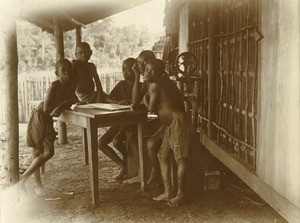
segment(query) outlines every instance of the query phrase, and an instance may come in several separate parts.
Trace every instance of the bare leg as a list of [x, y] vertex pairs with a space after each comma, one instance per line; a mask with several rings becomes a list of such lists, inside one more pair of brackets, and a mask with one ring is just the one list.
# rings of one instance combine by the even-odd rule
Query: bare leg
[[171, 183], [170, 163], [170, 150], [166, 150], [168, 151], [161, 151], [161, 153], [159, 153], [159, 158], [162, 176], [163, 180], [164, 188], [164, 193], [154, 198], [153, 199], [153, 200], [158, 201], [168, 201], [172, 198], [173, 194], [173, 191]]
[[[42, 188], [43, 187], [41, 179], [40, 170], [41, 169], [39, 169], [35, 171], [34, 174], [34, 178], [36, 183], [36, 187]], [[41, 152], [42, 150], [43, 152], [44, 148], [40, 148], [40, 149], [33, 148], [33, 155], [32, 153], [33, 160], [39, 156]]]
[[185, 193], [185, 186], [187, 170], [187, 158], [183, 158], [185, 159], [179, 159], [177, 162], [178, 168], [177, 172], [178, 180], [178, 191], [176, 197], [171, 200], [170, 201], [168, 204], [170, 206], [176, 206], [180, 205], [184, 203], [186, 198]]
[[108, 131], [98, 140], [98, 146], [101, 151], [107, 156], [121, 167], [121, 171], [125, 169], [124, 167], [124, 163], [123, 161], [109, 145], [108, 147], [108, 143], [112, 142], [114, 137], [118, 134], [119, 130], [119, 128], [117, 127], [110, 127]]
[[158, 152], [160, 148], [162, 140], [161, 141], [161, 137], [157, 136], [153, 135], [155, 136], [150, 137], [147, 142], [147, 147], [148, 153], [150, 160], [152, 169], [151, 167], [151, 170], [150, 175], [148, 180], [147, 183], [150, 188], [151, 189], [156, 188], [159, 186], [160, 180], [160, 166], [158, 158]]
[[[40, 155], [36, 156], [29, 167], [20, 178], [20, 186], [24, 188], [26, 187], [24, 186], [29, 177], [36, 172], [40, 170], [38, 169], [49, 160], [54, 154], [54, 147], [52, 142], [50, 142], [46, 139], [45, 138], [44, 147], [44, 151], [38, 154]], [[37, 186], [41, 185], [41, 182], [39, 174], [38, 173], [35, 177]], [[34, 148], [35, 152], [37, 149], [38, 148]]]
[[122, 129], [118, 134], [114, 137], [113, 142], [114, 147], [121, 153], [123, 158], [122, 163], [121, 169], [119, 173], [115, 178], [118, 179], [120, 179], [124, 177], [127, 173], [127, 155], [125, 141], [126, 138], [125, 133]]
[[[134, 160], [137, 160], [138, 162], [138, 148], [137, 137], [135, 132], [131, 130], [127, 130], [126, 133], [126, 139], [128, 143], [129, 148], [134, 156]], [[139, 168], [138, 166], [138, 172], [137, 176], [133, 177], [122, 182], [126, 184], [131, 184], [140, 183]]]

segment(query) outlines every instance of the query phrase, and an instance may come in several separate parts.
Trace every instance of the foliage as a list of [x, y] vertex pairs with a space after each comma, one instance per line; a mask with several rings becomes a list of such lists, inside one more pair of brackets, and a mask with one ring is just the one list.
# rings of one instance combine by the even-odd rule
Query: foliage
[[[111, 17], [85, 26], [82, 30], [83, 38], [82, 36], [83, 41], [88, 42], [93, 50], [91, 61], [96, 64], [98, 68], [104, 68], [108, 67], [113, 68], [120, 68], [121, 64], [123, 60], [141, 50], [155, 38], [154, 34], [150, 33], [146, 30], [142, 30], [133, 25], [129, 25], [124, 27], [116, 27]], [[38, 27], [23, 21], [24, 22], [19, 22], [17, 27], [19, 63], [19, 72], [31, 72], [35, 70], [52, 70], [56, 59], [55, 40], [53, 35], [43, 31]], [[75, 58], [75, 47], [76, 43], [74, 30], [63, 33], [64, 35], [65, 57], [71, 60]]]

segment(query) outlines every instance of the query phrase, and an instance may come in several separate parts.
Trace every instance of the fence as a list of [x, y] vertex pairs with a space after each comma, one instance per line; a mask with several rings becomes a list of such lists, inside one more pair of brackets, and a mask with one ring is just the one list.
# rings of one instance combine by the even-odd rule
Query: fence
[[[23, 73], [18, 75], [18, 94], [19, 98], [18, 102], [19, 112], [19, 122], [27, 122], [29, 114], [31, 110], [37, 103], [45, 98], [46, 92], [51, 82], [55, 81], [56, 77], [53, 71], [38, 71], [40, 72], [29, 73]], [[99, 77], [102, 84], [103, 90], [108, 94], [120, 79], [121, 79], [122, 75], [120, 71], [115, 69], [104, 69], [98, 71]], [[0, 109], [0, 122], [1, 124], [5, 123], [5, 104], [4, 87], [1, 83], [1, 95], [3, 95], [0, 100], [0, 104], [2, 105]]]

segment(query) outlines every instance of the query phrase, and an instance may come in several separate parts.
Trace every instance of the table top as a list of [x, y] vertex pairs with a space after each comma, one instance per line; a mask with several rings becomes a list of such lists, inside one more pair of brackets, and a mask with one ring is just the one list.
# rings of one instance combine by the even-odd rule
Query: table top
[[145, 115], [147, 114], [147, 110], [134, 110], [130, 109], [113, 111], [104, 110], [96, 109], [81, 109], [77, 108], [74, 110], [64, 110], [65, 115], [66, 114], [71, 114], [86, 117], [93, 118], [95, 118], [102, 117], [100, 118], [109, 117], [124, 115]]

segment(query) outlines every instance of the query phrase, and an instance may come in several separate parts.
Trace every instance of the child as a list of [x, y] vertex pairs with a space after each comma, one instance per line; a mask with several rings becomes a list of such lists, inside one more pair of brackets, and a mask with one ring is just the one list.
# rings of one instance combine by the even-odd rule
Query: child
[[[119, 165], [121, 169], [119, 173], [114, 179], [122, 179], [127, 173], [127, 157], [125, 144], [124, 142], [126, 138], [126, 128], [129, 127], [121, 126], [111, 126], [108, 130], [98, 141], [98, 145], [101, 151]], [[134, 74], [131, 68], [136, 60], [133, 58], [128, 58], [122, 63], [122, 68], [124, 80], [120, 81], [113, 89], [107, 99], [115, 101], [119, 104], [127, 105], [131, 104], [132, 91], [134, 80]], [[122, 154], [123, 160], [118, 156], [112, 148], [107, 145], [111, 142], [113, 142], [114, 147]], [[140, 85], [141, 88], [141, 82]]]
[[[158, 155], [160, 163], [164, 186], [164, 193], [153, 199], [157, 201], [169, 201], [168, 206], [176, 206], [182, 204], [185, 200], [185, 187], [187, 164], [187, 160], [189, 152], [190, 140], [191, 135], [187, 117], [186, 117], [183, 100], [179, 90], [176, 86], [166, 75], [168, 75], [164, 71], [165, 66], [163, 61], [156, 59], [148, 62], [145, 71], [145, 79], [149, 84], [148, 92], [143, 99], [145, 104], [149, 111], [154, 112], [158, 115], [158, 117], [166, 126], [162, 144]], [[177, 173], [178, 183], [178, 188], [177, 195], [173, 199], [173, 191], [171, 183], [170, 168], [170, 156], [172, 152], [178, 167]]]
[[[76, 47], [76, 53], [75, 51], [76, 60], [72, 61], [73, 66], [74, 74], [77, 80], [76, 94], [81, 102], [88, 103], [105, 102], [107, 95], [103, 90], [95, 65], [92, 63], [88, 62], [92, 54], [92, 51], [88, 43], [84, 42], [80, 42]], [[94, 92], [95, 86], [97, 90]]]
[[74, 103], [78, 101], [78, 100], [75, 94], [76, 82], [74, 79], [72, 72], [72, 65], [70, 61], [66, 59], [62, 59], [57, 62], [55, 67], [56, 69], [55, 73], [58, 79], [51, 84], [47, 91], [46, 98], [37, 107], [32, 110], [27, 127], [27, 145], [33, 148], [33, 160], [30, 166], [20, 178], [20, 186], [26, 193], [25, 184], [28, 178], [33, 174], [34, 174], [36, 185], [35, 191], [37, 195], [44, 195], [43, 185], [41, 181], [39, 168], [54, 155], [54, 148], [55, 132], [53, 126], [53, 121], [52, 117], [58, 117], [64, 109], [69, 108]]
[[[157, 155], [161, 144], [164, 132], [164, 125], [157, 120], [152, 120], [147, 122], [145, 130], [147, 130], [142, 132], [150, 137], [147, 141], [147, 148], [149, 157], [151, 164], [151, 171], [150, 176], [147, 182], [147, 186], [151, 188], [158, 188], [160, 181], [160, 170], [159, 163]], [[144, 81], [142, 88], [139, 88], [138, 85], [140, 79], [140, 75], [144, 76], [145, 68], [148, 61], [155, 59], [155, 55], [152, 51], [146, 50], [140, 53], [137, 59], [137, 63], [133, 64], [133, 70], [135, 74], [135, 79], [132, 96], [132, 100], [135, 107], [139, 107], [140, 103], [142, 102], [143, 96], [147, 93], [148, 85], [147, 81]], [[129, 132], [127, 139], [133, 150], [137, 150], [136, 134]], [[125, 183], [138, 183], [140, 180], [139, 176], [137, 176], [124, 182]]]

